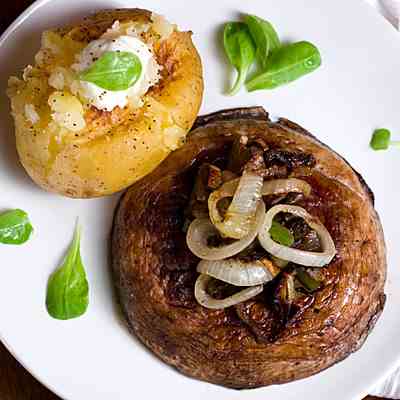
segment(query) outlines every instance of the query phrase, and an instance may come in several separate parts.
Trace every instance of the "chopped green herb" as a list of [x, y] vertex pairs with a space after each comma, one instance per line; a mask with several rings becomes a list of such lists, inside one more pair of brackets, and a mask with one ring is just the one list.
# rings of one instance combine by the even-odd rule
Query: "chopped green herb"
[[370, 142], [370, 147], [375, 150], [384, 150], [388, 149], [390, 145], [391, 133], [389, 130], [385, 129], [378, 129], [374, 131], [374, 132]]
[[298, 268], [296, 271], [296, 276], [299, 281], [307, 291], [311, 293], [315, 291], [321, 287], [321, 283], [315, 279], [306, 271], [302, 268]]
[[80, 74], [80, 79], [84, 81], [90, 82], [104, 89], [112, 91], [117, 91], [126, 90], [135, 84], [139, 78], [142, 72], [142, 65], [138, 56], [130, 52], [122, 51], [109, 51], [106, 52], [86, 70]]
[[33, 228], [29, 220], [27, 213], [19, 209], [14, 209], [16, 210], [11, 210], [4, 213], [0, 214], [0, 243], [7, 244], [12, 244], [16, 245], [25, 243], [30, 237], [33, 231]]
[[376, 129], [373, 134], [370, 142], [370, 146], [372, 149], [377, 151], [382, 150], [386, 150], [391, 146], [400, 147], [400, 141], [391, 141], [391, 132], [387, 129]]
[[248, 28], [246, 24], [241, 22], [230, 22], [225, 25], [224, 32], [224, 46], [226, 54], [230, 62], [237, 69], [237, 76], [236, 81], [228, 94], [233, 95], [237, 93], [245, 82], [248, 72], [255, 59], [256, 48]]
[[270, 234], [272, 239], [276, 242], [280, 243], [281, 245], [289, 247], [293, 245], [294, 241], [294, 237], [291, 231], [285, 227], [281, 224], [275, 221], [273, 221], [271, 227], [269, 231]]
[[87, 309], [89, 300], [88, 296], [89, 290], [88, 283], [84, 267], [82, 263], [80, 252], [80, 228], [77, 224], [72, 242], [65, 258], [62, 264], [49, 278], [47, 289], [46, 304], [49, 315], [56, 319], [66, 320], [78, 317], [84, 314]]

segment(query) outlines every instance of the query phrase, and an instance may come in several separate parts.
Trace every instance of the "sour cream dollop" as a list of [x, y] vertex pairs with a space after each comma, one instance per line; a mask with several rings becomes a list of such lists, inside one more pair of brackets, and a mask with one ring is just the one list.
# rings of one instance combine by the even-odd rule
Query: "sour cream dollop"
[[150, 47], [145, 43], [136, 37], [125, 35], [109, 38], [102, 38], [91, 42], [77, 57], [77, 63], [71, 67], [78, 73], [88, 69], [91, 65], [107, 51], [124, 51], [133, 53], [139, 58], [142, 65], [142, 71], [141, 75], [134, 85], [126, 90], [118, 91], [111, 91], [100, 87], [93, 83], [80, 80], [78, 89], [80, 96], [84, 97], [87, 102], [100, 110], [112, 111], [117, 106], [123, 108], [129, 103], [140, 108], [142, 104], [141, 97], [148, 91], [150, 87], [156, 84], [160, 78], [159, 72], [161, 68], [156, 61]]

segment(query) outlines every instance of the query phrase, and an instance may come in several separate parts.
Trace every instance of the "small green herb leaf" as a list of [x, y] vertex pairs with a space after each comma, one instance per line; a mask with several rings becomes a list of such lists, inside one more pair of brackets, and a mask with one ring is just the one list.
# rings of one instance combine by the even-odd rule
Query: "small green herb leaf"
[[294, 241], [294, 237], [290, 230], [285, 227], [281, 224], [275, 221], [273, 221], [271, 227], [269, 231], [270, 234], [272, 239], [276, 242], [280, 243], [281, 245], [289, 247], [293, 245]]
[[236, 94], [244, 83], [246, 79], [248, 71], [255, 59], [255, 46], [247, 25], [241, 22], [230, 22], [225, 25], [224, 32], [224, 45], [225, 51], [232, 65], [236, 68], [238, 75], [235, 83], [228, 94], [232, 95]]
[[30, 237], [33, 231], [33, 228], [29, 220], [27, 213], [19, 209], [14, 209], [6, 212], [0, 215], [0, 243], [7, 244], [14, 244], [16, 245], [25, 243]]
[[321, 287], [321, 283], [314, 278], [306, 271], [302, 268], [298, 268], [297, 270], [296, 268], [296, 276], [300, 282], [307, 291], [311, 293], [315, 291]]
[[137, 82], [142, 72], [142, 65], [138, 56], [130, 52], [118, 51], [110, 51], [106, 52], [86, 70], [80, 74], [80, 80], [91, 82], [104, 89], [112, 91], [119, 91], [126, 90]]
[[268, 57], [270, 53], [277, 49], [281, 46], [280, 40], [277, 33], [271, 23], [256, 16], [252, 15], [247, 15], [244, 19], [248, 27], [252, 37], [256, 45], [256, 56], [262, 68], [266, 68], [267, 64]]
[[88, 299], [89, 288], [84, 267], [82, 263], [80, 252], [80, 228], [78, 225], [75, 230], [74, 237], [63, 263], [49, 278], [47, 289], [46, 304], [48, 312], [54, 319], [66, 320], [78, 317], [85, 313], [87, 309], [89, 300]]
[[318, 49], [311, 43], [303, 41], [287, 45], [278, 49], [272, 53], [268, 60], [265, 71], [251, 79], [246, 85], [248, 90], [251, 91], [262, 89], [272, 89], [289, 83], [296, 80], [301, 77], [314, 71], [321, 65], [321, 57]]
[[370, 142], [370, 147], [374, 150], [384, 150], [388, 149], [391, 143], [391, 132], [387, 129], [377, 129], [373, 134], [373, 135]]

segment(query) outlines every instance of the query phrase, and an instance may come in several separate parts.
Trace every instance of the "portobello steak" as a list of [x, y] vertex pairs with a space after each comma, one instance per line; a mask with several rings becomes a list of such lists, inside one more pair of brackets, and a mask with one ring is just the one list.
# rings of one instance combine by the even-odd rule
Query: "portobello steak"
[[[384, 286], [386, 271], [385, 245], [380, 221], [375, 211], [373, 194], [359, 174], [340, 156], [301, 127], [285, 119], [272, 122], [263, 108], [255, 107], [222, 111], [198, 118], [185, 145], [170, 155], [157, 169], [127, 190], [121, 200], [115, 215], [112, 237], [112, 267], [115, 286], [129, 329], [150, 349], [164, 361], [191, 377], [233, 388], [250, 388], [283, 383], [310, 376], [334, 364], [360, 348], [382, 312], [385, 303]], [[296, 266], [289, 264], [252, 299], [221, 310], [213, 310], [199, 305], [194, 296], [194, 288], [198, 273], [196, 269], [199, 260], [187, 247], [184, 227], [193, 187], [199, 168], [206, 163], [222, 170], [227, 168], [234, 143], [240, 136], [259, 146], [263, 151], [265, 179], [296, 177], [308, 182], [312, 189], [310, 196], [289, 196], [285, 199], [302, 207], [324, 224], [336, 246], [336, 255], [328, 265], [318, 269], [319, 286], [316, 290], [305, 292], [288, 306], [277, 294], [286, 278]], [[288, 222], [295, 235], [300, 228], [302, 241], [313, 244], [313, 235], [300, 222]], [[221, 296], [227, 287], [218, 284], [213, 288], [215, 297]], [[281, 199], [273, 198], [266, 201], [266, 209]]]

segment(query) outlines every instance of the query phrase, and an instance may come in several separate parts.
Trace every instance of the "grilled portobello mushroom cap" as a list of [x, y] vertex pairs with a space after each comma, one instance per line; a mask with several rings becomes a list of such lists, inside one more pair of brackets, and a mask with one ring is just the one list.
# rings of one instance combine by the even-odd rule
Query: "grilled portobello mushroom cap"
[[[285, 119], [273, 123], [262, 107], [222, 111], [198, 118], [186, 144], [172, 154], [154, 171], [125, 192], [116, 211], [112, 236], [112, 271], [117, 294], [130, 331], [164, 361], [191, 377], [233, 388], [250, 388], [283, 383], [310, 376], [334, 364], [360, 348], [382, 312], [385, 301], [384, 289], [386, 262], [384, 238], [371, 191], [361, 177], [345, 160], [298, 125]], [[272, 179], [286, 173], [306, 180], [313, 188], [311, 196], [299, 200], [299, 204], [311, 214], [318, 217], [329, 231], [336, 245], [337, 254], [329, 265], [320, 269], [322, 287], [314, 293], [305, 295], [290, 314], [282, 315], [282, 308], [277, 307], [272, 298], [284, 276], [280, 275], [264, 288], [263, 293], [241, 304], [221, 310], [210, 310], [199, 305], [194, 298], [194, 284], [198, 276], [196, 269], [199, 260], [187, 247], [183, 229], [185, 214], [198, 168], [206, 162], [222, 165], [226, 164], [232, 143], [240, 135], [246, 135], [249, 139], [262, 141], [268, 148], [266, 158], [272, 168]]]

